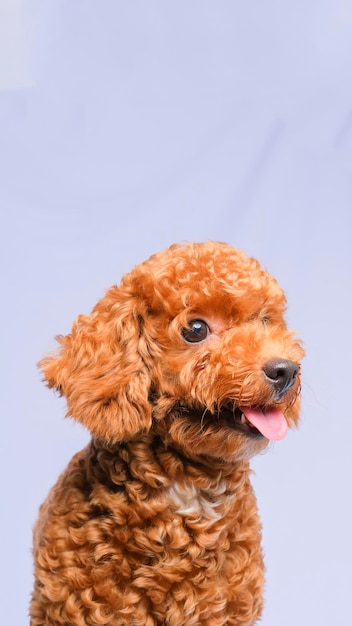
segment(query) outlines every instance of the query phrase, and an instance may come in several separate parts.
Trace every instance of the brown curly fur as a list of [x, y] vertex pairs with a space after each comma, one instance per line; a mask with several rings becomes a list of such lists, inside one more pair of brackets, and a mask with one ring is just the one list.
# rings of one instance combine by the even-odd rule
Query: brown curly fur
[[[147, 260], [123, 278], [121, 285], [110, 289], [89, 315], [81, 315], [74, 322], [71, 335], [59, 337], [60, 353], [43, 358], [41, 365], [47, 383], [67, 398], [68, 415], [85, 425], [92, 433], [91, 443], [74, 457], [41, 507], [34, 533], [35, 583], [30, 613], [32, 626], [184, 626], [252, 626], [261, 615], [263, 575], [260, 525], [250, 481], [249, 458], [267, 445], [267, 438], [248, 436], [235, 426], [235, 406], [280, 406], [290, 427], [298, 421], [299, 373], [292, 388], [278, 401], [262, 370], [263, 364], [274, 357], [289, 359], [298, 364], [304, 352], [284, 323], [285, 297], [275, 280], [258, 266], [258, 262], [224, 244], [209, 242], [202, 244], [175, 245]], [[180, 332], [194, 319], [206, 320], [211, 332], [203, 342], [187, 343]]]

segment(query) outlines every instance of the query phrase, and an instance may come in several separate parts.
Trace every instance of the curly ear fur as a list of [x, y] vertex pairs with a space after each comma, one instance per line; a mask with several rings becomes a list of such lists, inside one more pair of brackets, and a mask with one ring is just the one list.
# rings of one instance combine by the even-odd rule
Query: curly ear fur
[[146, 364], [138, 350], [143, 318], [143, 303], [117, 287], [113, 287], [95, 307], [90, 315], [79, 315], [73, 325], [71, 335], [56, 337], [61, 346], [57, 355], [44, 357], [39, 363], [49, 387], [56, 388], [67, 400], [67, 414], [86, 426], [94, 436], [110, 443], [131, 437], [139, 431], [148, 429], [151, 425], [151, 406], [148, 400], [150, 381]]

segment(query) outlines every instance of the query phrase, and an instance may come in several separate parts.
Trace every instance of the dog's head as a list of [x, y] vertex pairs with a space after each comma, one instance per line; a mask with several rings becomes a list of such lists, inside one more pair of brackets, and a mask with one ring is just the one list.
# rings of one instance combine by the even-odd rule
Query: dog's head
[[299, 362], [304, 350], [287, 329], [284, 321], [285, 297], [277, 282], [253, 259], [225, 244], [209, 242], [202, 244], [175, 245], [138, 266], [123, 278], [120, 287], [112, 287], [95, 307], [90, 315], [81, 315], [75, 321], [70, 335], [57, 338], [61, 346], [58, 355], [45, 357], [40, 364], [48, 384], [66, 397], [69, 415], [81, 422], [98, 438], [110, 445], [153, 429], [171, 445], [176, 445], [192, 456], [200, 454], [231, 460], [240, 455], [249, 456], [263, 448], [269, 439], [280, 439], [298, 419], [300, 382]]

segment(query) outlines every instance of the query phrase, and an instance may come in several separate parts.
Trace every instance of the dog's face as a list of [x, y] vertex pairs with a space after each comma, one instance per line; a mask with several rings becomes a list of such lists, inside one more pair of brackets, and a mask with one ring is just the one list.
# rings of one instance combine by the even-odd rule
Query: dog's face
[[89, 315], [77, 318], [71, 335], [59, 339], [62, 346], [59, 356], [43, 359], [42, 366], [48, 383], [66, 396], [69, 414], [85, 424], [93, 434], [109, 444], [153, 429], [171, 445], [175, 445], [191, 456], [204, 455], [230, 461], [248, 457], [265, 447], [269, 439], [281, 439], [298, 419], [300, 381], [298, 365], [304, 351], [286, 328], [284, 319], [285, 297], [275, 280], [252, 259], [224, 244], [209, 242], [173, 247], [152, 257], [125, 276], [119, 288], [112, 288]]

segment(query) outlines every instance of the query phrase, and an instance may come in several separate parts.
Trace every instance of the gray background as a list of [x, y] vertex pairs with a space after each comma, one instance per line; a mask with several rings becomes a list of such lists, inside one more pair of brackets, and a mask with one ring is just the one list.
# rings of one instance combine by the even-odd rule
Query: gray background
[[89, 435], [64, 417], [64, 403], [43, 387], [34, 363], [55, 345], [53, 335], [68, 332], [76, 314], [89, 311], [107, 287], [138, 262], [175, 241], [221, 239], [259, 258], [286, 289], [289, 301], [288, 322], [303, 338], [307, 353], [304, 365], [302, 426], [253, 462], [255, 483], [263, 524], [267, 571], [266, 602], [262, 626], [346, 625], [350, 618], [351, 556], [351, 358], [352, 60], [352, 4], [349, 0], [283, 1], [144, 1], [0, 0], [0, 183], [2, 283], [2, 315], [1, 403], [2, 407], [1, 492], [2, 622], [17, 626], [25, 624], [31, 584], [31, 529], [40, 502], [74, 452], [84, 446]]

